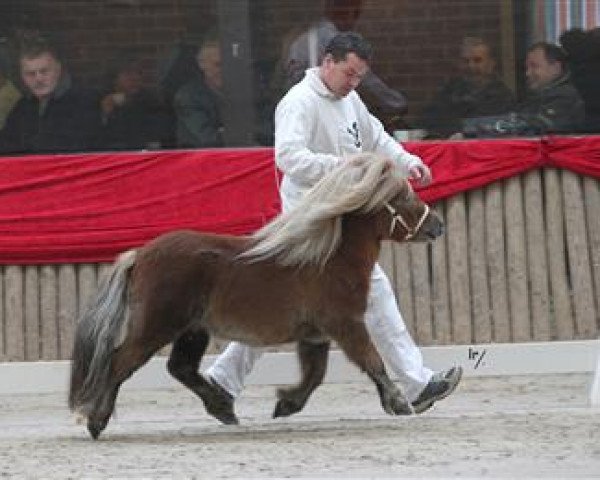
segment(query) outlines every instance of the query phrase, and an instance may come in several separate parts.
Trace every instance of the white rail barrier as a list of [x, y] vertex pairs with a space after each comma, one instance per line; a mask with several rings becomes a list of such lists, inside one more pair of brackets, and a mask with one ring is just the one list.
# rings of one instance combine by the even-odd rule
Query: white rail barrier
[[[591, 372], [596, 380], [591, 394], [597, 406], [600, 387], [597, 370], [600, 363], [600, 340], [584, 340], [579, 341], [465, 345], [455, 346], [423, 347], [422, 351], [426, 365], [435, 370], [447, 368], [454, 364], [463, 366], [466, 376], [490, 376], [584, 372]], [[70, 366], [68, 360], [43, 362], [10, 362], [0, 364], [0, 394], [45, 393], [67, 391]], [[290, 352], [265, 353], [248, 379], [249, 384], [287, 384], [297, 382], [299, 371], [295, 353]], [[166, 357], [155, 357], [124, 384], [124, 388], [172, 388], [180, 385], [169, 375], [166, 369]], [[331, 383], [366, 382], [367, 378], [338, 351], [331, 351], [326, 382]], [[214, 360], [215, 355], [208, 355], [202, 363], [202, 371]]]

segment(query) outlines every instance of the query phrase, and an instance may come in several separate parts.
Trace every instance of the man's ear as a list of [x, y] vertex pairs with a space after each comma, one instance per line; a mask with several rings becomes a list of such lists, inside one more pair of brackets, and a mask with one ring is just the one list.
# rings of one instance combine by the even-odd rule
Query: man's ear
[[563, 67], [561, 63], [562, 62], [555, 61], [552, 65], [553, 69], [556, 74], [557, 77], [563, 74]]

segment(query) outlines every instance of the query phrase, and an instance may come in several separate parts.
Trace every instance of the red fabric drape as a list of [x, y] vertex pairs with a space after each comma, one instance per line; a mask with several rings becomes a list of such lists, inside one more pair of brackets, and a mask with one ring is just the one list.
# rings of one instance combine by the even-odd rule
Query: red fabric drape
[[481, 187], [494, 181], [514, 176], [532, 168], [539, 167], [544, 164], [543, 154], [540, 142], [535, 140], [527, 140], [509, 139], [507, 140], [423, 142], [405, 144], [405, 148], [424, 159], [432, 171], [434, 182], [426, 188], [417, 188], [422, 199], [430, 202], [451, 196], [462, 191]]
[[[123, 250], [140, 245], [166, 231], [185, 228], [218, 233], [243, 234], [254, 231], [278, 213], [280, 207], [272, 148], [189, 151], [140, 152], [14, 157], [0, 158], [0, 264], [36, 264], [110, 261]], [[406, 143], [406, 148], [422, 157], [432, 169], [435, 181], [430, 187], [418, 190], [426, 201], [434, 201], [542, 166], [549, 166], [570, 169], [578, 173], [600, 178], [600, 137], [591, 137], [439, 142]]]
[[570, 170], [580, 174], [596, 178], [600, 178], [600, 137], [579, 137], [575, 138], [559, 137], [551, 137], [542, 141], [547, 165]]
[[60, 263], [110, 261], [121, 251], [137, 246], [162, 233], [173, 229], [188, 228], [211, 232], [242, 234], [254, 231], [275, 215], [280, 209], [272, 149], [248, 149], [244, 150], [220, 150], [39, 156], [0, 159], [0, 264]]

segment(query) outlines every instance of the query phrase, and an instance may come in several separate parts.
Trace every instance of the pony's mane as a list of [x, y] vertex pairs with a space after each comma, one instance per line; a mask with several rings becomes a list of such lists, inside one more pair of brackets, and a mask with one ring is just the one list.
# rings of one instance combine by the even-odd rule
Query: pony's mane
[[343, 214], [354, 211], [367, 213], [380, 207], [407, 186], [398, 168], [390, 159], [371, 153], [364, 153], [349, 158], [319, 181], [315, 186], [306, 193], [295, 208], [288, 212], [282, 214], [252, 235], [252, 247], [240, 256], [256, 260], [275, 259], [280, 264], [286, 266], [301, 266], [309, 264], [324, 266], [341, 242]]

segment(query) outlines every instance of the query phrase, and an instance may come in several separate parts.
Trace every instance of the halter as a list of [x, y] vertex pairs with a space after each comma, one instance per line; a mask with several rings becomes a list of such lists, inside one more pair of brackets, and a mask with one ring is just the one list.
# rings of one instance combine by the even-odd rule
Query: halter
[[409, 240], [417, 234], [428, 216], [430, 212], [429, 206], [425, 203], [425, 208], [423, 213], [415, 227], [411, 228], [404, 219], [400, 213], [398, 213], [396, 209], [386, 202], [385, 205], [386, 209], [391, 213], [392, 217], [392, 222], [391, 222], [389, 235], [392, 235], [398, 222], [406, 231], [406, 235], [404, 239]]

